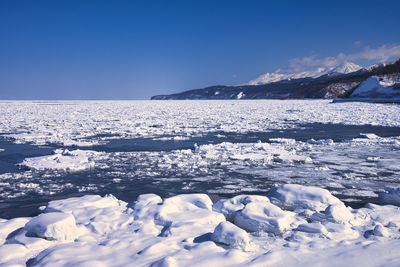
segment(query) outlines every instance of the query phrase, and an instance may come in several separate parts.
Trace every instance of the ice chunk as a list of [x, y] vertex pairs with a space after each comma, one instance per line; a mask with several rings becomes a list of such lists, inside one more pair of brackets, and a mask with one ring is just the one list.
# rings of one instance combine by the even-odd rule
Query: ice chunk
[[239, 247], [245, 249], [249, 246], [250, 242], [250, 239], [246, 231], [229, 222], [225, 221], [218, 224], [218, 225], [215, 229], [211, 237], [212, 240], [218, 243], [220, 243], [233, 247]]
[[326, 214], [327, 218], [332, 220], [333, 221], [338, 222], [345, 223], [351, 220], [353, 216], [352, 215], [348, 208], [345, 205], [341, 204], [336, 204], [334, 205], [329, 205], [324, 212]]
[[309, 139], [311, 140], [307, 140], [308, 145], [309, 144], [322, 145], [333, 145], [334, 143], [335, 142], [331, 139], [319, 140]]
[[341, 223], [345, 224], [351, 221], [354, 217], [348, 208], [343, 204], [333, 204], [335, 205], [330, 205], [326, 208], [324, 212], [324, 218], [333, 222]]
[[279, 234], [282, 233], [290, 228], [292, 224], [296, 222], [294, 213], [288, 211], [284, 211], [278, 207], [270, 203], [264, 202], [253, 202], [246, 205], [245, 208], [238, 212], [235, 217], [234, 222], [236, 225], [248, 231], [255, 232], [267, 232], [275, 234]]
[[271, 189], [267, 196], [273, 204], [277, 205], [285, 209], [293, 210], [301, 208], [304, 209], [308, 209], [317, 211], [326, 209], [327, 206], [331, 204], [341, 204], [342, 202], [337, 198], [333, 196], [330, 192], [325, 189], [320, 188], [312, 186], [308, 186], [292, 184], [286, 184]]
[[228, 199], [224, 199], [220, 200], [213, 205], [213, 210], [223, 214], [226, 218], [227, 220], [232, 221], [234, 219], [236, 212], [244, 208], [245, 205], [252, 202], [270, 202], [268, 198], [264, 196], [250, 195], [241, 195]]
[[373, 234], [376, 236], [378, 236], [385, 237], [389, 235], [388, 231], [387, 230], [383, 225], [378, 223], [378, 225], [377, 223], [373, 230]]
[[221, 217], [217, 216], [217, 213], [211, 211], [212, 209], [212, 201], [207, 195], [203, 194], [188, 194], [186, 195], [179, 195], [169, 198], [165, 199], [163, 203], [160, 207], [155, 219], [156, 223], [163, 225], [167, 225], [173, 222], [189, 222], [220, 223]]
[[320, 223], [304, 223], [306, 224], [301, 224], [294, 230], [310, 233], [318, 233], [324, 235], [328, 235], [328, 232], [326, 228]]
[[368, 139], [376, 139], [380, 138], [380, 137], [373, 133], [360, 133], [360, 136], [364, 137]]
[[155, 216], [154, 220], [156, 224], [166, 227], [165, 228], [161, 236], [197, 234], [197, 235], [204, 234], [214, 229], [217, 224], [225, 220], [225, 218], [222, 214], [212, 211], [212, 201], [206, 194], [184, 194], [183, 195], [179, 195], [165, 199]]
[[73, 241], [79, 235], [79, 230], [76, 225], [74, 216], [70, 214], [58, 212], [53, 212], [51, 213], [45, 213], [31, 219], [25, 226], [25, 228], [29, 234], [49, 240], [68, 241]]
[[310, 157], [306, 156], [297, 155], [293, 153], [282, 153], [284, 154], [277, 155], [274, 157], [274, 161], [277, 162], [286, 164], [299, 163], [312, 163], [312, 159]]
[[269, 141], [273, 143], [289, 144], [295, 144], [296, 142], [296, 140], [295, 139], [287, 138], [270, 138]]
[[378, 162], [380, 159], [380, 157], [367, 157], [366, 161], [369, 162]]
[[78, 224], [79, 223], [89, 223], [91, 219], [102, 212], [102, 209], [109, 208], [122, 211], [126, 209], [127, 202], [122, 201], [117, 199], [111, 195], [107, 195], [103, 197], [96, 195], [86, 195], [81, 197], [73, 197], [68, 199], [60, 200], [53, 201], [49, 202], [44, 211], [45, 212], [60, 212], [69, 213], [73, 214]]

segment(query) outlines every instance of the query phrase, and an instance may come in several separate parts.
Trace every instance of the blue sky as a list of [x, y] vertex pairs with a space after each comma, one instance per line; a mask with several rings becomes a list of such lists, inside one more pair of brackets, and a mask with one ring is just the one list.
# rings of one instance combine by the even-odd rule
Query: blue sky
[[400, 57], [400, 1], [192, 1], [88, 1], [58, 0], [44, 1], [0, 0], [0, 99], [146, 99], [155, 94], [172, 93], [219, 84], [235, 85], [245, 83], [264, 73], [278, 70], [300, 70], [318, 65], [349, 60], [364, 65], [382, 61], [389, 61]]

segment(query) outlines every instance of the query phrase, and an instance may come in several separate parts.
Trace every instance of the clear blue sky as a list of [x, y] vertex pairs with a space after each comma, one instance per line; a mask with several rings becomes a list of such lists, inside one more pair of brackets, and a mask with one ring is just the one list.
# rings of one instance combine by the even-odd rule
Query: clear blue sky
[[[56, 0], [44, 1], [0, 0], [0, 99], [147, 99], [154, 94], [171, 93], [218, 84], [232, 85], [245, 83], [261, 74], [279, 69], [288, 69], [292, 58], [312, 57], [317, 60], [343, 53], [361, 64], [379, 59], [367, 53], [385, 53], [388, 49], [395, 50], [400, 47], [400, 1], [217, 1], [90, 1]], [[364, 50], [368, 55], [359, 56]]]

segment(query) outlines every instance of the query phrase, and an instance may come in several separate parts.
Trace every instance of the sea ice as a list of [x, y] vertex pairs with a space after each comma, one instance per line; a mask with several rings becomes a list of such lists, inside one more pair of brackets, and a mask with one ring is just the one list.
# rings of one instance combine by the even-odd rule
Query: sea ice
[[102, 153], [93, 151], [85, 150], [78, 150], [70, 151], [67, 149], [57, 149], [54, 155], [37, 157], [31, 158], [27, 158], [20, 164], [36, 170], [44, 170], [51, 169], [55, 170], [72, 171], [81, 171], [86, 169], [90, 169], [95, 167], [95, 163], [92, 159]]
[[[113, 139], [145, 137], [162, 138], [166, 136], [177, 139], [205, 135], [211, 132], [219, 131], [243, 133], [250, 132], [260, 132], [273, 129], [284, 129], [293, 127], [290, 122], [295, 122], [299, 124], [328, 123], [365, 125], [400, 126], [400, 107], [389, 105], [380, 105], [378, 110], [374, 104], [356, 103], [343, 103], [331, 105], [329, 100], [265, 100], [217, 101], [189, 101], [180, 102], [176, 101], [51, 101], [46, 103], [28, 102], [0, 102], [0, 132], [20, 143], [32, 142], [37, 145], [50, 144], [60, 144], [66, 146], [88, 146], [106, 143]], [[301, 110], [302, 112], [290, 112], [293, 110]], [[236, 118], [239, 113], [242, 119]]]

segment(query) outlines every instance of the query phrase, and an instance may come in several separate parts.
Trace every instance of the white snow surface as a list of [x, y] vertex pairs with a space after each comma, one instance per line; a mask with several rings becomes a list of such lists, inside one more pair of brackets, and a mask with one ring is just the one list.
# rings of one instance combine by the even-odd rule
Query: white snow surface
[[49, 144], [58, 144], [66, 146], [88, 146], [105, 143], [113, 139], [148, 137], [158, 138], [168, 136], [187, 137], [205, 135], [210, 132], [219, 131], [245, 133], [270, 129], [284, 129], [292, 127], [291, 123], [305, 124], [310, 123], [338, 123], [360, 125], [368, 124], [386, 126], [400, 126], [400, 106], [382, 105], [378, 107], [372, 104], [360, 103], [339, 103], [332, 106], [328, 100], [253, 100], [229, 101], [222, 101], [46, 101], [42, 102], [22, 101], [0, 101], [0, 133], [4, 133], [4, 137], [13, 138], [15, 143], [32, 143], [38, 145]]
[[313, 70], [294, 73], [282, 72], [281, 70], [277, 70], [276, 72], [264, 74], [253, 80], [252, 80], [247, 84], [252, 85], [260, 85], [284, 80], [288, 80], [304, 78], [317, 78], [324, 75], [337, 73], [342, 74], [346, 74], [358, 71], [363, 68], [355, 63], [349, 62], [345, 62], [341, 64], [334, 67], [318, 67], [317, 69]]
[[[392, 97], [400, 98], [400, 81], [397, 79], [393, 79], [393, 77], [379, 76], [372, 76], [360, 84], [351, 95], [350, 97], [355, 98], [394, 98]], [[397, 89], [394, 87], [397, 86]]]
[[[139, 196], [136, 202], [127, 204], [110, 195], [103, 197], [93, 195], [53, 201], [48, 204], [41, 215], [33, 218], [20, 218], [9, 220], [0, 220], [0, 232], [3, 239], [0, 246], [0, 265], [5, 266], [24, 266], [29, 259], [30, 266], [271, 266], [344, 266], [398, 266], [400, 262], [400, 208], [392, 205], [381, 206], [368, 203], [364, 208], [352, 209], [337, 200], [327, 191], [313, 187], [294, 185], [283, 185], [273, 190], [274, 197], [278, 191], [282, 199], [289, 199], [303, 208], [291, 210], [276, 206], [262, 196], [239, 196], [214, 204], [206, 194], [186, 194], [163, 199], [153, 193]], [[229, 209], [229, 206], [220, 203], [243, 205], [229, 210], [235, 218], [233, 223], [226, 220], [223, 214], [218, 212], [222, 206]], [[323, 207], [332, 202], [325, 210], [315, 212], [315, 207]]]

